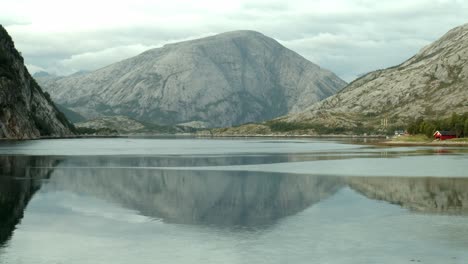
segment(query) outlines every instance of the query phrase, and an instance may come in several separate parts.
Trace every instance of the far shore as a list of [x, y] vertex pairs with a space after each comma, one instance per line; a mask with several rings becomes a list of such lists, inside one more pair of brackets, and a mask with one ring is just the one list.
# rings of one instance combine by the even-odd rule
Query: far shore
[[196, 137], [203, 138], [345, 138], [354, 139], [352, 138], [359, 139], [384, 139], [387, 137], [384, 135], [347, 135], [325, 134], [320, 135], [300, 134], [290, 134], [292, 135], [284, 134], [255, 134], [251, 135], [249, 134], [245, 135], [237, 134], [216, 134], [212, 135], [206, 134], [195, 134]]
[[436, 141], [416, 141], [414, 142], [395, 139], [389, 139], [389, 137], [384, 135], [309, 135], [305, 134], [299, 135], [271, 134], [239, 135], [220, 135], [198, 134], [193, 134], [186, 133], [182, 134], [137, 134], [115, 135], [76, 135], [52, 137], [51, 136], [25, 139], [10, 139], [2, 138], [0, 141], [15, 141], [32, 140], [55, 139], [86, 139], [123, 138], [168, 137], [178, 138], [176, 137], [211, 138], [219, 139], [224, 138], [262, 138], [281, 139], [320, 138], [327, 139], [325, 138], [334, 139], [372, 139], [368, 142], [359, 142], [359, 144], [382, 146], [430, 146], [466, 147], [468, 147], [468, 141], [454, 141], [450, 140]]

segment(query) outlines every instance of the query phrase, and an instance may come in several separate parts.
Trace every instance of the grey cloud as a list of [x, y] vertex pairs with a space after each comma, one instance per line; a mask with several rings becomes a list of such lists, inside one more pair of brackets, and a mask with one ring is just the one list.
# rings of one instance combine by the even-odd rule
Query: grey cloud
[[266, 2], [249, 2], [242, 5], [242, 11], [247, 12], [253, 11], [265, 13], [266, 12], [270, 13], [273, 12], [279, 12], [281, 13], [289, 11], [290, 9], [286, 2], [273, 2], [270, 1]]
[[0, 16], [0, 25], [3, 25], [4, 27], [18, 25], [28, 25], [32, 23], [29, 20], [17, 18], [5, 16]]
[[330, 2], [344, 3], [351, 8], [341, 10], [339, 5], [334, 9], [326, 11], [306, 7], [312, 2], [303, 0], [289, 1], [269, 1], [255, 0], [242, 3], [239, 9], [232, 12], [200, 14], [200, 19], [195, 23], [169, 24], [130, 24], [124, 27], [97, 27], [92, 31], [74, 31], [54, 34], [28, 31], [16, 26], [7, 27], [15, 39], [17, 45], [23, 53], [27, 63], [62, 74], [75, 70], [91, 70], [104, 65], [139, 53], [140, 49], [131, 47], [157, 47], [167, 43], [239, 29], [249, 29], [259, 31], [278, 40], [285, 46], [294, 50], [306, 58], [322, 66], [335, 72], [341, 77], [348, 81], [365, 72], [398, 64], [411, 56], [424, 46], [433, 41], [452, 28], [467, 22], [468, 12], [468, 2], [459, 0], [370, 1], [364, 0], [330, 0]]

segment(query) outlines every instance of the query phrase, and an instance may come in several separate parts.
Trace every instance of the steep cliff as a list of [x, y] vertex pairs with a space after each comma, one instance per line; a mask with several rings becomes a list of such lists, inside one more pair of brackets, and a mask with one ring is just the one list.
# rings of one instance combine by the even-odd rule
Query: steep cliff
[[13, 41], [4, 28], [0, 24], [0, 138], [14, 138], [18, 139], [33, 138], [41, 136], [58, 136], [72, 134], [73, 127], [59, 110], [55, 107], [48, 94], [43, 92], [35, 80], [31, 77], [26, 68], [21, 54], [16, 50]]

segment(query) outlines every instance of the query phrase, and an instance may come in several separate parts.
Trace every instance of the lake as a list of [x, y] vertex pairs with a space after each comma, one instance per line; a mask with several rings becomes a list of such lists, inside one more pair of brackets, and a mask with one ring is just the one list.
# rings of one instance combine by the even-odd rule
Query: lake
[[271, 139], [115, 138], [111, 139], [79, 139], [0, 142], [0, 264], [45, 263], [303, 263], [468, 263], [468, 149], [459, 147], [381, 147], [340, 140], [310, 139]]

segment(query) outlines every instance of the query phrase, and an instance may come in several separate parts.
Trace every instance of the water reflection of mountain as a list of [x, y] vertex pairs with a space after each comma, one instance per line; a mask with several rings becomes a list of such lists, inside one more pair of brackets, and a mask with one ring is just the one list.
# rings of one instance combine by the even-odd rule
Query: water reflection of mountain
[[47, 158], [29, 157], [19, 156], [17, 157], [0, 157], [0, 246], [8, 240], [11, 236], [15, 227], [23, 217], [23, 213], [28, 203], [33, 195], [40, 187], [41, 183], [41, 179], [47, 178], [51, 170], [49, 169], [33, 169], [30, 167], [50, 167], [55, 165], [56, 161]]
[[347, 179], [350, 187], [369, 198], [374, 199], [387, 201], [415, 211], [433, 213], [468, 213], [468, 178], [423, 178], [401, 177], [352, 177]]
[[138, 211], [144, 215], [162, 219], [168, 222], [190, 224], [202, 224], [226, 226], [251, 226], [269, 224], [283, 217], [294, 214], [333, 194], [343, 186], [340, 178], [328, 177], [315, 177], [302, 175], [248, 172], [202, 171], [165, 171], [150, 169], [130, 169], [95, 168], [78, 170], [60, 169], [56, 170], [51, 178], [49, 186], [63, 191], [63, 189], [104, 199]]
[[[468, 213], [468, 179], [387, 177], [354, 177], [346, 178], [273, 173], [228, 171], [192, 171], [160, 170], [141, 167], [150, 167], [156, 163], [149, 158], [75, 157], [65, 158], [57, 168], [57, 158], [45, 157], [0, 157], [0, 245], [10, 237], [15, 227], [22, 217], [24, 209], [35, 192], [41, 187], [42, 179], [51, 177], [47, 182], [47, 190], [63, 190], [103, 199], [140, 212], [143, 215], [160, 219], [172, 223], [196, 224], [226, 226], [254, 226], [271, 224], [284, 217], [295, 214], [328, 197], [333, 195], [341, 188], [347, 185], [369, 198], [387, 201], [419, 212], [456, 213]], [[168, 159], [169, 164], [184, 164], [193, 162], [186, 158], [173, 163]], [[215, 163], [230, 163], [218, 157]], [[116, 168], [123, 165], [127, 168]], [[32, 167], [45, 167], [44, 169]]]

